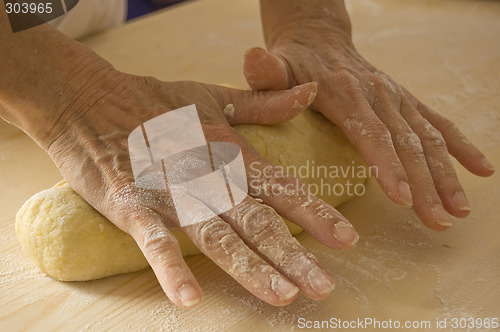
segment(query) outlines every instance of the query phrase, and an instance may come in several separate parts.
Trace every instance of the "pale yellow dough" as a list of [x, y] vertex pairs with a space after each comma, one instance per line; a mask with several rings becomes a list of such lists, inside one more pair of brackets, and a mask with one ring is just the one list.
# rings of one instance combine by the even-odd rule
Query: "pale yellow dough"
[[[148, 266], [147, 262], [132, 237], [120, 230], [88, 204], [63, 181], [52, 188], [38, 193], [26, 202], [16, 216], [16, 231], [20, 242], [24, 250], [43, 272], [56, 279], [66, 281], [81, 281], [95, 279], [140, 270]], [[251, 142], [257, 151], [274, 164], [283, 166], [290, 165], [300, 166], [313, 161], [318, 165], [343, 167], [364, 165], [360, 156], [348, 142], [342, 132], [321, 115], [310, 110], [306, 110], [291, 121], [277, 126], [249, 125], [239, 125], [234, 128]], [[183, 232], [177, 230], [176, 234], [184, 256], [199, 254], [200, 252]], [[329, 204], [336, 206], [353, 197], [352, 196], [318, 195]], [[363, 183], [365, 177], [352, 178], [350, 173], [347, 177], [327, 180], [332, 184], [350, 181], [353, 185]], [[295, 225], [288, 223], [293, 235], [300, 233], [301, 229]], [[302, 179], [307, 183], [319, 183], [320, 179], [315, 177]]]

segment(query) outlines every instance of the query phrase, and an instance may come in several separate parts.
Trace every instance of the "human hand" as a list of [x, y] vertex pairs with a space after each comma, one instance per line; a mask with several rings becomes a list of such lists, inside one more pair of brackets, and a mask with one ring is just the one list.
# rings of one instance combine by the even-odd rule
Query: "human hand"
[[[247, 176], [252, 182], [248, 194], [262, 199], [266, 206], [247, 196], [236, 208], [209, 220], [188, 226], [182, 229], [205, 254], [253, 294], [272, 305], [283, 305], [293, 301], [299, 289], [312, 299], [326, 296], [334, 286], [331, 278], [314, 257], [291, 236], [283, 222], [270, 205], [286, 218], [303, 227], [322, 243], [335, 248], [347, 248], [357, 240], [357, 234], [347, 220], [332, 207], [308, 194], [307, 190], [285, 190], [301, 184], [286, 177], [253, 150], [249, 143], [236, 133], [229, 125], [241, 123], [256, 123], [271, 124], [290, 119], [311, 103], [317, 93], [317, 85], [312, 83], [296, 87], [290, 91], [272, 92], [244, 91], [191, 82], [164, 83], [152, 78], [138, 77], [121, 73], [88, 48], [67, 38], [46, 24], [21, 33], [11, 34], [6, 17], [0, 13], [0, 39], [8, 52], [0, 52], [0, 68], [3, 74], [0, 83], [0, 117], [25, 131], [50, 155], [67, 181], [78, 194], [121, 229], [132, 235], [152, 267], [167, 296], [178, 306], [189, 307], [199, 302], [202, 295], [200, 287], [181, 256], [179, 245], [168, 228], [179, 226], [170, 195], [166, 190], [149, 190], [136, 186], [128, 148], [129, 133], [150, 119], [186, 105], [196, 104], [205, 137], [208, 142], [231, 142], [240, 146], [246, 166]], [[222, 111], [230, 103], [234, 105], [234, 112]], [[269, 187], [279, 190], [259, 190]], [[191, 199], [200, 208], [198, 201]]]
[[[284, 186], [297, 183], [291, 178], [274, 178], [271, 164], [255, 152], [249, 144], [229, 126], [240, 123], [255, 123], [274, 124], [289, 119], [309, 105], [316, 93], [316, 83], [298, 86], [288, 91], [272, 92], [243, 91], [193, 82], [161, 82], [153, 78], [138, 77], [112, 71], [96, 82], [105, 82], [105, 87], [92, 87], [93, 94], [70, 106], [51, 126], [60, 133], [52, 140], [41, 143], [55, 162], [66, 180], [80, 196], [120, 228], [133, 236], [153, 269], [165, 293], [177, 305], [187, 307], [197, 304], [203, 296], [200, 287], [183, 259], [177, 241], [168, 228], [180, 227], [169, 191], [144, 189], [135, 185], [127, 145], [127, 139], [131, 131], [149, 119], [189, 104], [196, 104], [207, 142], [234, 142], [241, 148], [246, 165], [257, 161], [252, 168], [259, 167], [263, 178], [257, 178], [247, 166], [247, 176], [258, 182], [260, 186]], [[267, 195], [264, 190], [259, 195], [267, 205], [261, 204], [249, 196], [234, 209], [208, 220], [181, 228], [200, 250], [254, 295], [272, 305], [283, 305], [292, 302], [300, 289], [307, 296], [317, 299], [326, 296], [333, 288], [333, 281], [314, 256], [308, 252], [289, 232], [279, 215], [270, 206], [275, 207], [283, 216], [309, 231], [321, 242], [332, 247], [347, 248], [355, 242], [357, 234], [344, 217], [319, 199], [286, 192], [280, 195]], [[222, 110], [231, 102], [235, 108], [234, 114], [225, 116]], [[305, 208], [299, 204], [312, 198], [312, 202]], [[254, 194], [251, 187], [248, 194]], [[326, 211], [330, 217], [323, 217]]]
[[412, 206], [419, 218], [430, 228], [440, 230], [448, 229], [452, 224], [446, 211], [457, 218], [469, 215], [470, 207], [450, 159], [449, 153], [472, 173], [482, 176], [490, 176], [494, 171], [494, 167], [484, 156], [459, 130], [453, 123], [426, 106], [388, 76], [370, 64], [356, 51], [352, 42], [350, 21], [342, 1], [319, 2], [315, 1], [279, 1], [261, 1], [265, 39], [268, 51], [258, 48], [250, 49], [245, 55], [244, 72], [250, 86], [256, 90], [269, 90], [286, 89], [305, 82], [318, 81], [318, 94], [312, 106], [344, 131], [351, 143], [358, 149], [369, 165], [376, 169], [377, 180], [384, 192], [395, 202], [401, 205]]

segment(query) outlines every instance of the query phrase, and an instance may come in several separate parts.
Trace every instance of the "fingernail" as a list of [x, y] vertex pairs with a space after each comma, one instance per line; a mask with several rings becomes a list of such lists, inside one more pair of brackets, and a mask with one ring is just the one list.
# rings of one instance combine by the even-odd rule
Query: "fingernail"
[[201, 300], [197, 291], [192, 285], [188, 284], [183, 284], [178, 290], [178, 294], [180, 299], [182, 303], [185, 307], [191, 307], [199, 303]]
[[352, 225], [342, 220], [337, 222], [334, 226], [334, 232], [333, 234], [336, 240], [344, 244], [351, 245], [351, 246], [355, 244], [359, 239], [359, 236]]
[[282, 277], [281, 276], [273, 275], [275, 276], [271, 276], [271, 287], [273, 291], [275, 291], [278, 296], [283, 300], [288, 300], [294, 297], [299, 291], [299, 289], [293, 284]]
[[313, 81], [314, 82], [310, 82], [300, 85], [298, 85], [290, 89], [290, 91], [295, 89], [300, 90], [304, 89], [304, 88], [309, 91], [308, 99], [306, 105], [302, 105], [297, 103], [293, 106], [295, 107], [297, 105], [298, 107], [302, 109], [303, 108], [311, 105], [316, 97], [317, 93], [318, 85], [318, 83]]
[[456, 192], [453, 197], [454, 206], [459, 210], [464, 211], [469, 211], [471, 210], [470, 205], [464, 193], [460, 191], [458, 192]]
[[410, 188], [408, 183], [404, 181], [400, 181], [398, 186], [398, 190], [399, 196], [401, 200], [405, 205], [406, 206], [412, 206], [413, 202], [412, 201], [412, 196]]
[[449, 227], [453, 225], [447, 213], [441, 205], [435, 205], [432, 209], [433, 215], [435, 220], [437, 224], [442, 226]]
[[483, 166], [489, 170], [491, 171], [495, 171], [495, 167], [494, 166], [489, 160], [484, 157], [483, 156], [482, 162]]
[[309, 93], [308, 100], [308, 105], [312, 105], [312, 104], [315, 99], [317, 95], [317, 88], [316, 86], [316, 90], [312, 92]]
[[329, 293], [334, 289], [335, 285], [330, 277], [324, 272], [317, 268], [313, 268], [308, 274], [308, 280], [311, 287], [317, 294], [321, 295], [325, 295]]
[[309, 94], [307, 104], [310, 105], [312, 104], [315, 99], [317, 95], [318, 83], [316, 82], [310, 82], [306, 84], [306, 85], [308, 89], [312, 90]]
[[260, 47], [253, 47], [249, 49], [244, 53], [244, 58], [253, 51], [256, 50], [261, 50], [265, 52], [267, 52], [266, 50]]

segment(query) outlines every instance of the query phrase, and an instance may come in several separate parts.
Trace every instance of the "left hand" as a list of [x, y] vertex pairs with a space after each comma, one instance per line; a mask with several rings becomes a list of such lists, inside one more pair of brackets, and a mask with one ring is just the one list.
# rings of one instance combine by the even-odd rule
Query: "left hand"
[[294, 5], [278, 1], [262, 1], [262, 16], [266, 44], [269, 51], [259, 48], [251, 48], [245, 55], [244, 73], [250, 86], [257, 90], [271, 90], [286, 89], [305, 82], [316, 81], [319, 85], [318, 95], [312, 106], [343, 130], [351, 142], [361, 153], [369, 165], [377, 169], [377, 180], [384, 191], [393, 201], [401, 205], [412, 206], [419, 218], [429, 227], [436, 230], [445, 230], [452, 225], [448, 213], [457, 217], [465, 217], [470, 213], [470, 207], [452, 164], [449, 153], [472, 173], [482, 176], [490, 176], [494, 171], [494, 167], [476, 147], [468, 141], [453, 123], [423, 104], [403, 87], [366, 61], [356, 50], [352, 42], [350, 23], [342, 1], [318, 2], [293, 1]]

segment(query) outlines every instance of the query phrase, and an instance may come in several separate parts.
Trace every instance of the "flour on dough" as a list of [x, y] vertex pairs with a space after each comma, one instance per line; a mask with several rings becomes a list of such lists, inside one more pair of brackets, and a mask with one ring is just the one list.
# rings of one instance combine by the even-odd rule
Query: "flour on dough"
[[[132, 237], [119, 229], [89, 205], [63, 181], [52, 188], [41, 192], [29, 199], [19, 211], [16, 217], [16, 232], [23, 249], [44, 273], [56, 279], [66, 281], [83, 281], [136, 271], [146, 268], [148, 264]], [[315, 165], [346, 167], [365, 166], [360, 156], [349, 143], [340, 130], [320, 114], [307, 109], [289, 122], [275, 126], [255, 125], [239, 125], [234, 128], [249, 141], [259, 153], [276, 165], [287, 166], [292, 165], [298, 167], [314, 161]], [[183, 232], [172, 230], [179, 241], [184, 256], [200, 254], [198, 249]], [[353, 197], [345, 195], [321, 195], [317, 195], [334, 207]], [[323, 180], [335, 184], [345, 185], [349, 180], [353, 185], [363, 183], [364, 177], [353, 178], [347, 173], [347, 177]], [[321, 178], [312, 177], [301, 179], [308, 184], [320, 184]], [[287, 222], [293, 236], [301, 232], [300, 227]]]

